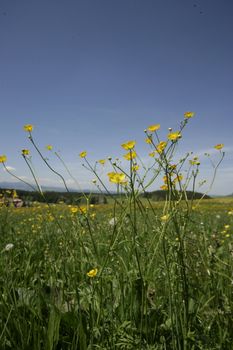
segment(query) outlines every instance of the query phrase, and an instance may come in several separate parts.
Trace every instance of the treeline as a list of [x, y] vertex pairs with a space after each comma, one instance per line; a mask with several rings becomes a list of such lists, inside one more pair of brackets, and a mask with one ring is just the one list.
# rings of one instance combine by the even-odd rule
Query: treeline
[[[168, 191], [160, 190], [155, 190], [157, 191], [150, 192], [146, 192], [142, 195], [144, 198], [148, 198], [154, 201], [162, 201], [166, 200], [167, 194], [168, 196]], [[185, 192], [187, 199], [199, 199], [203, 197], [203, 200], [204, 199], [210, 199], [211, 197], [205, 194], [204, 197], [203, 194], [203, 193], [188, 191]], [[184, 198], [184, 193], [182, 196], [183, 200]]]
[[[85, 194], [77, 192], [66, 192], [46, 191], [43, 196], [38, 192], [22, 190], [18, 190], [14, 192], [17, 193], [18, 198], [22, 199], [25, 205], [29, 205], [33, 202], [59, 203], [71, 204], [73, 205], [78, 204], [82, 204], [86, 203], [85, 197], [89, 197], [89, 204], [107, 204], [110, 197], [110, 194], [96, 193], [90, 193], [86, 192]], [[167, 198], [168, 192], [163, 190], [158, 190], [151, 192], [146, 192], [140, 195], [143, 198], [147, 198], [153, 201], [163, 201]], [[186, 191], [186, 195], [188, 199], [198, 199], [202, 198], [206, 199], [210, 199], [211, 197], [207, 195], [203, 197], [203, 193], [188, 191]], [[0, 189], [0, 193], [7, 193], [10, 198], [14, 190], [8, 190]], [[111, 194], [111, 196], [117, 197], [117, 194]]]
[[[97, 193], [84, 193], [86, 194], [75, 192], [65, 192], [47, 191], [43, 193], [43, 197], [39, 192], [34, 191], [16, 190], [17, 196], [18, 198], [22, 199], [25, 205], [29, 205], [33, 202], [57, 203], [62, 202], [66, 204], [80, 204], [85, 203], [85, 196], [89, 198], [89, 204], [107, 204], [107, 196], [103, 194]], [[13, 191], [8, 190], [0, 189], [0, 193], [7, 192], [9, 197], [12, 195], [9, 193]]]

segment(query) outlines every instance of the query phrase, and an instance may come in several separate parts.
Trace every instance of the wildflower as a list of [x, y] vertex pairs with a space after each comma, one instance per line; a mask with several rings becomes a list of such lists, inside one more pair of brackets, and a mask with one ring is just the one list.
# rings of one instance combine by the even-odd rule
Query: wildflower
[[100, 159], [98, 162], [99, 164], [104, 165], [106, 161], [105, 159]]
[[13, 249], [14, 245], [15, 244], [9, 243], [5, 246], [4, 250], [7, 251], [9, 251]]
[[80, 158], [85, 158], [87, 154], [87, 152], [85, 151], [83, 151], [79, 154]]
[[163, 141], [161, 141], [157, 146], [156, 144], [156, 149], [159, 154], [161, 154], [163, 152], [167, 145], [167, 142]]
[[117, 222], [117, 219], [115, 218], [113, 218], [109, 220], [109, 225], [111, 226], [115, 226]]
[[126, 179], [125, 174], [121, 173], [111, 172], [107, 174], [109, 177], [109, 181], [113, 183], [120, 184], [125, 184], [127, 183]]
[[128, 152], [128, 153], [124, 155], [124, 158], [127, 160], [131, 160], [135, 158], [136, 158], [137, 155], [135, 151], [132, 151]]
[[197, 157], [194, 157], [193, 160], [191, 160], [188, 162], [192, 165], [200, 165], [200, 162]]
[[154, 151], [150, 153], [149, 154], [150, 157], [155, 157], [155, 151]]
[[168, 213], [167, 215], [163, 215], [160, 219], [162, 220], [160, 221], [166, 222], [169, 218], [170, 217]]
[[228, 210], [228, 215], [231, 215], [229, 216], [233, 215], [233, 209], [229, 211]]
[[152, 139], [153, 138], [149, 137], [145, 139], [145, 141], [147, 144], [151, 144], [152, 143]]
[[33, 125], [29, 124], [25, 124], [27, 125], [24, 125], [24, 130], [28, 132], [31, 132], [33, 129]]
[[220, 150], [224, 147], [224, 144], [218, 144], [214, 146], [215, 149]]
[[47, 145], [46, 148], [47, 150], [51, 151], [53, 148], [53, 146], [51, 145]]
[[183, 178], [183, 176], [181, 174], [177, 176], [173, 181], [174, 184], [181, 181]]
[[133, 149], [136, 143], [136, 141], [129, 141], [127, 142], [122, 144], [121, 147], [125, 149], [126, 150], [128, 150]]
[[169, 134], [168, 133], [168, 137], [167, 135], [168, 139], [175, 142], [176, 141], [180, 138], [181, 138], [181, 134], [178, 130], [177, 132], [173, 132]]
[[78, 212], [78, 208], [76, 207], [71, 207], [70, 210], [72, 214], [73, 212], [73, 214]]
[[25, 156], [30, 154], [30, 151], [27, 149], [23, 149], [22, 151], [22, 155]]
[[79, 212], [82, 214], [86, 214], [87, 212], [87, 208], [83, 206], [79, 208]]
[[139, 166], [140, 165], [136, 164], [132, 166], [132, 171], [133, 171], [137, 172], [135, 171], [139, 170]]
[[96, 268], [91, 270], [87, 273], [88, 278], [89, 277], [92, 278], [96, 276], [98, 272], [98, 269]]
[[94, 178], [92, 181], [93, 184], [96, 184], [97, 182], [96, 178], [95, 180]]
[[230, 225], [224, 225], [224, 227], [227, 231], [230, 227]]
[[160, 129], [160, 124], [156, 124], [154, 125], [150, 125], [147, 129], [147, 131], [154, 132]]
[[184, 117], [188, 119], [193, 117], [195, 114], [194, 112], [185, 112], [184, 115]]
[[0, 163], [5, 163], [7, 161], [7, 157], [4, 155], [0, 155]]
[[168, 190], [168, 185], [165, 184], [159, 187], [161, 188], [159, 189], [164, 190]]

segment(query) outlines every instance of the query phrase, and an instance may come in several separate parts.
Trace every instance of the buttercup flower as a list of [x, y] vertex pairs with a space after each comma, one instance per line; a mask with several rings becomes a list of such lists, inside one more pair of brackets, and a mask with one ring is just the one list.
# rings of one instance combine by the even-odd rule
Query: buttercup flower
[[7, 161], [7, 157], [4, 155], [0, 155], [0, 163], [5, 163]]
[[33, 129], [33, 125], [29, 124], [25, 124], [27, 125], [24, 125], [24, 130], [28, 132], [31, 132]]
[[214, 146], [215, 149], [220, 150], [224, 147], [224, 144], [218, 144]]
[[156, 124], [154, 125], [150, 125], [147, 129], [147, 131], [154, 132], [158, 130], [159, 128], [160, 130], [160, 124]]
[[163, 215], [160, 219], [162, 220], [160, 221], [166, 222], [169, 218], [169, 214], [165, 215]]
[[160, 142], [160, 143], [156, 145], [156, 151], [160, 154], [163, 152], [167, 145], [167, 142], [163, 141]]
[[184, 115], [184, 117], [188, 119], [193, 117], [195, 114], [194, 112], [185, 112]]
[[53, 146], [51, 145], [47, 145], [46, 148], [47, 150], [51, 151], [53, 148]]
[[106, 161], [105, 159], [101, 159], [97, 161], [99, 162], [98, 163], [102, 165], [104, 165]]
[[78, 212], [78, 208], [76, 207], [71, 207], [70, 209], [71, 213], [77, 213]]
[[127, 160], [131, 160], [135, 158], [136, 158], [137, 155], [135, 151], [130, 151], [132, 152], [128, 152], [128, 153], [124, 155], [124, 158]]
[[108, 173], [109, 179], [110, 182], [118, 184], [125, 184], [127, 183], [126, 179], [125, 174], [121, 173], [112, 172]]
[[132, 166], [132, 171], [136, 171], [139, 170], [139, 166], [140, 165], [136, 164]]
[[91, 270], [87, 273], [88, 278], [89, 277], [92, 278], [96, 276], [98, 272], [98, 269], [96, 268]]
[[177, 132], [174, 132], [167, 135], [169, 136], [167, 136], [169, 140], [173, 141], [177, 141], [180, 137], [181, 139], [181, 134], [178, 130]]
[[168, 185], [165, 184], [159, 187], [161, 188], [159, 189], [164, 190], [168, 190]]
[[129, 141], [125, 143], [124, 143], [120, 146], [126, 150], [128, 150], [133, 149], [136, 143], [137, 142], [132, 140], [130, 141]]
[[80, 158], [85, 158], [87, 154], [87, 153], [88, 152], [84, 151], [79, 154]]
[[23, 149], [22, 151], [22, 155], [24, 155], [25, 156], [30, 154], [30, 151], [27, 149]]
[[145, 141], [147, 144], [151, 144], [152, 142], [152, 141], [151, 137], [149, 137], [145, 139]]

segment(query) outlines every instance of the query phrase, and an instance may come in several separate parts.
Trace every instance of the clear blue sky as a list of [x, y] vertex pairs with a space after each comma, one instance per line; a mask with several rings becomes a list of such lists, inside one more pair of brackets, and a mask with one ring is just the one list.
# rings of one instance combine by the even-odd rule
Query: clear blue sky
[[[192, 150], [197, 154], [211, 149], [217, 143], [225, 143], [226, 155], [211, 193], [224, 194], [233, 193], [233, 20], [233, 0], [227, 0], [32, 0], [0, 0], [0, 109], [1, 123], [0, 154], [7, 154], [9, 166], [15, 168], [15, 173], [20, 176], [31, 177], [20, 155], [22, 148], [32, 148], [22, 127], [25, 123], [32, 123], [35, 127], [33, 134], [42, 149], [48, 144], [52, 144], [56, 150], [61, 150], [63, 157], [83, 187], [88, 188], [92, 176], [82, 168], [78, 153], [87, 149], [91, 160], [102, 158], [110, 155], [114, 157], [123, 155], [120, 143], [134, 138], [138, 141], [137, 148], [142, 157], [146, 155], [143, 130], [150, 124], [161, 123], [161, 135], [166, 135], [168, 127], [176, 129], [185, 111], [196, 111], [196, 116], [190, 122], [180, 145], [180, 153]], [[32, 155], [42, 184], [57, 184], [58, 179], [51, 175], [36, 157]], [[211, 170], [207, 162], [203, 161], [203, 177], [209, 177]], [[9, 176], [1, 169], [0, 181], [9, 180]], [[52, 159], [54, 166], [61, 167]], [[73, 184], [68, 175], [68, 183]]]

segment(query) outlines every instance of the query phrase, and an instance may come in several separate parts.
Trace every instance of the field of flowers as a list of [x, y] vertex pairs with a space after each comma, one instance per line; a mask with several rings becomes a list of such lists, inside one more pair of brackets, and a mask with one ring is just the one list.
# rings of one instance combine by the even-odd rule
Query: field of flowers
[[[116, 185], [117, 194], [108, 205], [90, 205], [88, 196], [84, 196], [85, 205], [46, 204], [34, 203], [32, 207], [15, 208], [1, 203], [0, 216], [0, 349], [29, 350], [53, 350], [117, 349], [178, 350], [200, 349], [207, 350], [232, 349], [233, 337], [233, 249], [232, 240], [233, 218], [233, 199], [196, 200], [187, 198], [185, 189], [192, 187], [194, 192], [200, 164], [199, 159], [189, 154], [174, 164], [173, 156], [184, 128], [194, 113], [187, 112], [179, 130], [174, 132], [170, 130], [166, 141], [159, 139], [159, 123], [146, 128], [147, 142], [151, 148], [150, 157], [155, 160], [150, 169], [145, 169], [145, 176], [139, 173], [139, 167], [143, 167], [135, 149], [136, 141], [129, 141], [121, 145], [127, 152], [124, 157], [129, 163], [128, 172], [116, 161], [108, 159], [113, 169], [107, 175], [110, 182]], [[161, 187], [167, 194], [165, 202], [154, 202], [140, 196], [161, 173], [163, 181]], [[93, 172], [94, 182], [99, 189], [107, 190], [104, 181], [98, 174], [97, 167], [89, 162], [85, 150], [80, 153], [86, 167]], [[53, 169], [39, 149], [32, 136], [32, 125], [26, 125], [25, 129], [29, 134], [29, 139], [51, 171], [61, 178], [66, 186], [64, 178]], [[34, 178], [36, 187], [43, 198], [43, 193], [31, 166], [29, 150], [23, 150], [22, 154]], [[214, 171], [214, 175], [224, 155], [221, 143], [215, 146], [220, 157]], [[9, 173], [5, 164], [7, 157], [2, 155], [0, 161]], [[97, 164], [103, 166], [107, 160], [101, 159]]]

